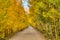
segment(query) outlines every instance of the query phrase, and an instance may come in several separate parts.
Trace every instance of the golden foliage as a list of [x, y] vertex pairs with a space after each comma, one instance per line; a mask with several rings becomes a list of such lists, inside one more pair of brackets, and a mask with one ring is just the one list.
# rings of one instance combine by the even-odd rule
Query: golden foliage
[[29, 4], [31, 5], [30, 8], [30, 17], [32, 18], [29, 18], [29, 22], [32, 23], [29, 25], [31, 25], [44, 34], [47, 39], [48, 40], [60, 40], [60, 30], [59, 32], [60, 28], [60, 8], [59, 3], [60, 1], [58, 0], [53, 0], [55, 1], [51, 0], [29, 0]]
[[[1, 5], [3, 5], [3, 7], [1, 6], [0, 7], [1, 7], [0, 10], [0, 40], [2, 40], [11, 35], [14, 33], [15, 33], [27, 27], [28, 24], [26, 20], [27, 20], [27, 16], [26, 15], [23, 7], [22, 6], [22, 0], [20, 1], [19, 2], [17, 6], [16, 0], [8, 0], [10, 1], [6, 0], [8, 1], [8, 4], [4, 5], [3, 4], [4, 4], [6, 3], [2, 3], [4, 1], [5, 2], [7, 1], [1, 0], [1, 2], [1, 4], [0, 5]], [[9, 6], [5, 7], [5, 6], [9, 4]]]

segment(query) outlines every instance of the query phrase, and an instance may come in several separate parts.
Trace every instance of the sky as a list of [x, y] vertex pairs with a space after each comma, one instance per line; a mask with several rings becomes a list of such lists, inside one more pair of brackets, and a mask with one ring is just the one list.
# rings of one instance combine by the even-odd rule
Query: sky
[[29, 8], [28, 5], [28, 0], [23, 0], [23, 4], [24, 8]]
[[28, 1], [29, 0], [23, 0], [22, 3], [23, 1], [23, 6], [25, 10], [26, 13], [29, 13]]

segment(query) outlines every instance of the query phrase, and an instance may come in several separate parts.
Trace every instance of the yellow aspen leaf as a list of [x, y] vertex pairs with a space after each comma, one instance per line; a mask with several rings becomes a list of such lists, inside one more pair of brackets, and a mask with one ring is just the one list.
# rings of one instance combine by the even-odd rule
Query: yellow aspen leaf
[[58, 11], [52, 7], [50, 11], [50, 12], [57, 13], [58, 13]]

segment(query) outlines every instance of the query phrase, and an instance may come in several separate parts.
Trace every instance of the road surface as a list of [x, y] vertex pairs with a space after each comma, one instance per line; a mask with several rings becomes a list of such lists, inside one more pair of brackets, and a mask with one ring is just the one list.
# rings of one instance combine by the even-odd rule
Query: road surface
[[21, 32], [19, 32], [9, 39], [10, 40], [45, 40], [44, 36], [39, 32], [31, 27], [28, 27], [28, 28]]

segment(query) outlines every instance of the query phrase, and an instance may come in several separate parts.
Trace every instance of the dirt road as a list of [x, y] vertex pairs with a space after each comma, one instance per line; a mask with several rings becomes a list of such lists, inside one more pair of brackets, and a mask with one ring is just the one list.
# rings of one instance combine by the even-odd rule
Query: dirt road
[[16, 34], [12, 37], [8, 40], [45, 40], [44, 36], [40, 33], [31, 27], [29, 27], [23, 31]]

